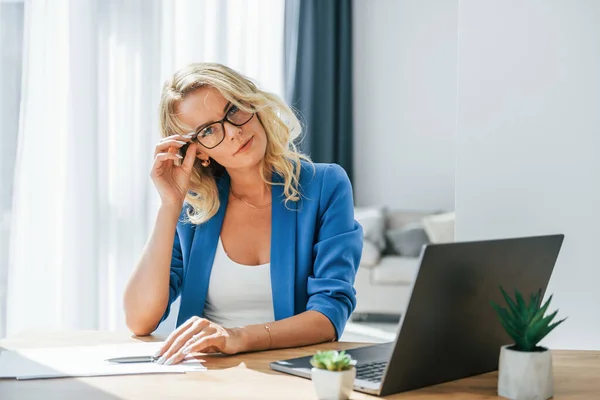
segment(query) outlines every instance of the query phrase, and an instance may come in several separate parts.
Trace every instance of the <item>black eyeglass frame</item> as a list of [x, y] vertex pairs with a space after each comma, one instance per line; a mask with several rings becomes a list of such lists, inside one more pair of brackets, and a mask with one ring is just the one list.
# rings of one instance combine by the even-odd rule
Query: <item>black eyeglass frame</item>
[[[249, 119], [244, 122], [239, 124], [232, 122], [229, 118], [229, 113], [235, 105], [231, 104], [227, 109], [224, 116], [221, 120], [208, 123], [204, 124], [195, 131], [194, 135], [190, 141], [185, 147], [189, 146], [190, 143], [196, 142], [208, 149], [214, 149], [224, 141], [225, 137], [225, 128], [224, 123], [226, 122], [236, 127], [239, 127], [244, 125], [251, 121], [254, 116], [257, 112], [252, 112]], [[218, 123], [222, 126], [223, 135], [222, 139], [215, 145], [211, 147], [204, 145], [198, 138], [200, 132], [207, 127], [217, 123]], [[182, 151], [184, 150], [182, 147]]]

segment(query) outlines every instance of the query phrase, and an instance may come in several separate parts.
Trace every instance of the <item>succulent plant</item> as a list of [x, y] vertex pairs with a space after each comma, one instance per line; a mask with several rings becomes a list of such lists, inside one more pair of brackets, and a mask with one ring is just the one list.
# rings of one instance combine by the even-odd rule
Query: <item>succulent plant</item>
[[351, 369], [355, 365], [357, 361], [353, 359], [350, 355], [345, 353], [345, 351], [337, 352], [339, 351], [319, 351], [311, 358], [310, 362], [313, 367], [321, 369], [325, 369], [331, 371], [342, 371]]
[[541, 305], [542, 297], [542, 293], [540, 289], [537, 293], [531, 294], [529, 304], [527, 304], [519, 291], [515, 290], [515, 299], [513, 300], [502, 287], [499, 287], [508, 306], [508, 310], [491, 301], [492, 306], [498, 314], [500, 321], [505, 330], [515, 343], [512, 349], [525, 352], [530, 352], [544, 350], [542, 347], [537, 346], [539, 342], [555, 328], [560, 324], [566, 320], [566, 318], [553, 323], [552, 322], [558, 312], [558, 309], [548, 316], [544, 316], [552, 298], [551, 295], [544, 305]]

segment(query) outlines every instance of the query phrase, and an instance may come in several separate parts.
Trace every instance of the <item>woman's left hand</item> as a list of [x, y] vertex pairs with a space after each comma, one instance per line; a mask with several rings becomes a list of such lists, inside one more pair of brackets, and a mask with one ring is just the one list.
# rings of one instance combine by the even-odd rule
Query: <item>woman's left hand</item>
[[243, 339], [240, 328], [226, 328], [211, 322], [206, 319], [195, 316], [188, 320], [173, 332], [169, 336], [162, 347], [155, 355], [161, 357], [157, 362], [160, 364], [169, 365], [181, 362], [187, 354], [200, 352], [203, 353], [214, 353], [218, 352], [226, 354], [235, 354], [243, 351], [244, 347]]

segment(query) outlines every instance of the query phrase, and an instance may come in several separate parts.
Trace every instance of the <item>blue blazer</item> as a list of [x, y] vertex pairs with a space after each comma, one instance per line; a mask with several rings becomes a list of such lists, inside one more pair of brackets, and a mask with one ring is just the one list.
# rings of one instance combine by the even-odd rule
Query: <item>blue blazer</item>
[[[332, 164], [311, 164], [302, 162], [299, 187], [301, 195], [301, 201], [284, 203], [283, 185], [272, 185], [272, 224], [270, 257], [271, 281], [275, 320], [281, 320], [309, 310], [314, 310], [326, 315], [333, 325], [338, 340], [356, 304], [356, 292], [353, 286], [361, 257], [363, 242], [362, 227], [355, 221], [352, 188], [346, 172], [339, 166]], [[202, 316], [215, 254], [229, 195], [229, 176], [225, 173], [217, 182], [220, 200], [220, 207], [216, 215], [201, 225], [179, 222], [176, 229], [171, 261], [169, 302], [162, 320], [168, 316], [172, 302], [181, 295], [177, 327], [193, 316]], [[284, 179], [273, 173], [273, 182], [282, 183]], [[182, 218], [189, 205], [183, 205]]]

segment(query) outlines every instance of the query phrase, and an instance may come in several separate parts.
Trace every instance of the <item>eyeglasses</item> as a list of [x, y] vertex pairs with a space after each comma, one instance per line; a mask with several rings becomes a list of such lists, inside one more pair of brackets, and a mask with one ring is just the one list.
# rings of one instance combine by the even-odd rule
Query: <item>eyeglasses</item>
[[209, 123], [202, 126], [196, 130], [190, 142], [196, 141], [206, 148], [211, 149], [219, 145], [225, 139], [225, 132], [224, 123], [227, 122], [234, 126], [239, 127], [247, 123], [251, 120], [255, 113], [242, 110], [232, 104], [227, 110], [223, 119], [219, 121]]

